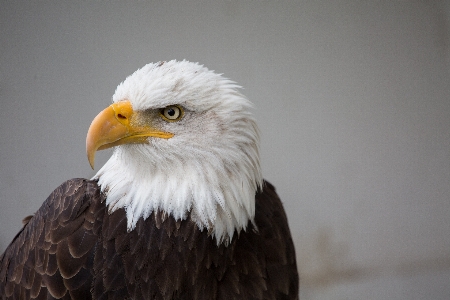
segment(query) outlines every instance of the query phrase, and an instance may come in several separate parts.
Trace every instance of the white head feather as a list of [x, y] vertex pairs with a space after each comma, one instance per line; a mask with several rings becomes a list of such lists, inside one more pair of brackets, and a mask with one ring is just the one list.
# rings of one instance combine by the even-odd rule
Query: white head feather
[[206, 229], [216, 238], [218, 243], [230, 241], [235, 231], [245, 230], [249, 221], [253, 221], [255, 210], [255, 193], [262, 184], [259, 156], [259, 137], [257, 125], [250, 111], [252, 104], [236, 90], [240, 87], [233, 82], [196, 63], [175, 60], [163, 63], [149, 64], [136, 71], [118, 86], [113, 97], [113, 102], [129, 100], [135, 111], [157, 109], [176, 104], [182, 106], [185, 111], [183, 118], [177, 122], [168, 122], [161, 119], [155, 120], [151, 123], [160, 130], [175, 134], [171, 139], [149, 138], [149, 144], [131, 144], [116, 146], [113, 155], [94, 177], [107, 195], [106, 203], [110, 212], [123, 207], [127, 214], [128, 230], [133, 230], [139, 218], [146, 218], [154, 211], [164, 212], [178, 220], [190, 217], [201, 230]]

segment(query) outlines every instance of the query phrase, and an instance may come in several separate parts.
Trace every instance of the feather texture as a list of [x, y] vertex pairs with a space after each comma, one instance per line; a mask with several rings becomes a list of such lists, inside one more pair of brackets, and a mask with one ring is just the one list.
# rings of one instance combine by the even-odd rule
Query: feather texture
[[258, 229], [250, 222], [246, 230], [234, 235], [229, 244], [218, 244], [206, 230], [201, 231], [191, 219], [179, 220], [155, 210], [147, 219], [139, 218], [133, 231], [127, 231], [126, 210], [119, 209], [110, 214], [104, 204], [105, 198], [96, 182], [83, 179], [74, 179], [66, 182], [56, 189], [18, 234], [0, 258], [0, 299], [298, 299], [298, 279], [294, 249], [282, 205], [272, 185], [266, 182], [263, 191], [256, 194], [256, 212], [254, 221]]

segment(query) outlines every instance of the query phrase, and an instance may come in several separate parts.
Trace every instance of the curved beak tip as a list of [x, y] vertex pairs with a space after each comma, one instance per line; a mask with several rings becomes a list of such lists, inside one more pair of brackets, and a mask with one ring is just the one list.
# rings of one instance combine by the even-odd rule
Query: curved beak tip
[[90, 157], [88, 156], [89, 163], [92, 169], [94, 170], [95, 156]]
[[97, 149], [94, 148], [96, 147], [91, 147], [93, 146], [89, 143], [89, 139], [87, 139], [86, 148], [86, 154], [90, 165], [92, 169], [94, 169], [95, 159], [95, 154]]

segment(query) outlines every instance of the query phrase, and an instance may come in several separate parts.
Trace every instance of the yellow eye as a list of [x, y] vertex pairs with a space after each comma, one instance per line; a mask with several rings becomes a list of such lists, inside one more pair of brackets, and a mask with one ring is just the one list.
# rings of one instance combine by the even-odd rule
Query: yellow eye
[[171, 105], [161, 109], [160, 114], [164, 120], [171, 122], [176, 121], [177, 121], [183, 117], [184, 112], [182, 108], [182, 107], [175, 105]]

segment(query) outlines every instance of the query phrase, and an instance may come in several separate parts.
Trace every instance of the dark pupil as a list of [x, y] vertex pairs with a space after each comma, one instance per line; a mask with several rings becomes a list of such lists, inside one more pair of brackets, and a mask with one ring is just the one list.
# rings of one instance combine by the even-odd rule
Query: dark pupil
[[174, 116], [175, 114], [175, 110], [171, 108], [167, 110], [167, 114], [170, 116]]

